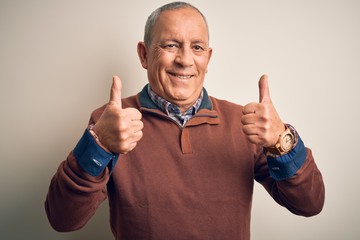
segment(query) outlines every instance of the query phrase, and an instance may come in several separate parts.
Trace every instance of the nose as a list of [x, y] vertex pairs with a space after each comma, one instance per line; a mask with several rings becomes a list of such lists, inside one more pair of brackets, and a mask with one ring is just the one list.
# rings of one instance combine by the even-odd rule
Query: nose
[[192, 53], [191, 49], [183, 47], [179, 49], [175, 58], [175, 63], [183, 67], [189, 67], [193, 65], [194, 63], [193, 53]]

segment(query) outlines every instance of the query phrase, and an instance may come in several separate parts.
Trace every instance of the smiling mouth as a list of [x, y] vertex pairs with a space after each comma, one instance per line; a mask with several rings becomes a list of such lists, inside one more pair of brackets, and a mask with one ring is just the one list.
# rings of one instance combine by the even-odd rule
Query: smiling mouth
[[181, 75], [173, 73], [168, 73], [171, 75], [180, 79], [189, 79], [195, 76], [193, 75]]

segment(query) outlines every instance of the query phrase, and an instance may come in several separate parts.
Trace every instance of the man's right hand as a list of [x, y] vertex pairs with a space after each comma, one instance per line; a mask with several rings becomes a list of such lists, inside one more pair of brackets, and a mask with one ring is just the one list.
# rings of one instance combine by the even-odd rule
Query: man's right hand
[[143, 134], [142, 132], [143, 124], [141, 120], [142, 115], [141, 115], [140, 111], [134, 108], [130, 108], [122, 109], [121, 94], [122, 84], [120, 78], [114, 75], [111, 90], [109, 102], [101, 116], [94, 126], [93, 129], [102, 145], [112, 152], [125, 154], [134, 149], [138, 141], [142, 138]]

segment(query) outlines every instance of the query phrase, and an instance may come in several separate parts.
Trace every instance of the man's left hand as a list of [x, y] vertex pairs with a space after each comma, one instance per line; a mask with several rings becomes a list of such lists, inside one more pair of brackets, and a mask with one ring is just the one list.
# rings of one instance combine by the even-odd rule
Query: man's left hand
[[262, 75], [259, 81], [259, 103], [256, 102], [250, 103], [244, 106], [243, 113], [244, 114], [241, 119], [243, 126], [243, 131], [247, 135], [249, 142], [260, 145], [264, 147], [272, 147], [276, 144], [280, 134], [285, 131], [285, 126], [278, 114], [271, 100], [270, 95], [268, 83], [268, 79], [267, 75]]

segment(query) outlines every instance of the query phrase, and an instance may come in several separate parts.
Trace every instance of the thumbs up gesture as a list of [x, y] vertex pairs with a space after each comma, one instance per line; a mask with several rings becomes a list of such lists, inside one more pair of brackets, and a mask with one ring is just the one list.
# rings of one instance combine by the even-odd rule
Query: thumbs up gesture
[[142, 138], [143, 132], [142, 134], [143, 123], [141, 120], [142, 115], [136, 108], [130, 108], [122, 109], [121, 95], [122, 85], [120, 78], [114, 75], [111, 90], [109, 102], [101, 116], [92, 129], [97, 135], [102, 145], [112, 152], [125, 154], [134, 149], [137, 143]]
[[268, 83], [268, 78], [266, 75], [262, 75], [259, 81], [259, 103], [250, 103], [244, 106], [243, 113], [241, 120], [243, 126], [243, 130], [247, 137], [250, 142], [256, 144], [260, 145], [264, 147], [273, 147], [276, 143], [278, 139], [280, 134], [285, 131], [285, 127], [276, 110], [271, 101], [269, 88]]

